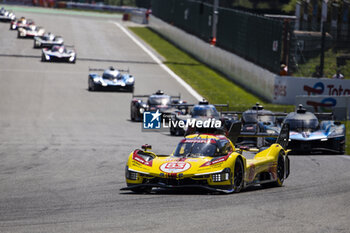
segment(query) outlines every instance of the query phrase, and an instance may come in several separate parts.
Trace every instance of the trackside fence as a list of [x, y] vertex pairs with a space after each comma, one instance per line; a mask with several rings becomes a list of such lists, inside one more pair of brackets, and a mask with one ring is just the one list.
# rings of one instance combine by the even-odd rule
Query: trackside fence
[[[267, 69], [278, 74], [280, 67], [282, 45], [283, 25], [282, 21], [241, 11], [219, 7], [218, 12], [218, 18], [216, 42], [217, 46], [234, 53]], [[213, 6], [202, 1], [188, 0], [152, 0], [152, 14], [166, 22], [175, 26], [208, 42], [212, 39], [213, 19]]]

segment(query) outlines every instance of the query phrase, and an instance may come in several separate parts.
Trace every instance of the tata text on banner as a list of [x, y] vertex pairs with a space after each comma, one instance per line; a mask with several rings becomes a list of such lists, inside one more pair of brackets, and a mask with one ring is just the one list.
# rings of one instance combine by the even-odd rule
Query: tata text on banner
[[349, 115], [350, 105], [350, 96], [332, 96], [318, 95], [310, 96], [304, 95], [302, 96], [296, 96], [295, 103], [297, 107], [300, 103], [301, 104], [309, 111], [314, 112], [332, 112], [336, 120], [347, 120]]
[[297, 95], [303, 95], [310, 96], [317, 95], [340, 96], [350, 96], [350, 80], [345, 80], [322, 78], [308, 78], [296, 77], [280, 76], [276, 76], [275, 80], [274, 91], [274, 98], [273, 103], [284, 104], [295, 104], [295, 99]]

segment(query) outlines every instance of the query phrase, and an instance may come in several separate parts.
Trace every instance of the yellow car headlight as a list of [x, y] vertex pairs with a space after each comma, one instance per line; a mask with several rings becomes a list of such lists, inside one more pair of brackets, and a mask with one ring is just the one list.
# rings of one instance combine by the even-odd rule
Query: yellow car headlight
[[230, 179], [230, 170], [231, 169], [227, 168], [222, 171], [223, 172], [212, 174], [212, 178], [213, 182], [219, 182], [226, 181]]

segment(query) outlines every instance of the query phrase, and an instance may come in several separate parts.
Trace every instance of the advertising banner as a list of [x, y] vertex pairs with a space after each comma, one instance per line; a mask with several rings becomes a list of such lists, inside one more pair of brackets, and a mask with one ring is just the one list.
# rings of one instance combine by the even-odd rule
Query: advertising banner
[[321, 78], [303, 78], [283, 76], [276, 76], [275, 81], [274, 90], [274, 94], [273, 103], [282, 104], [296, 104], [295, 101], [296, 96], [301, 95], [312, 96], [316, 95], [331, 96], [350, 96], [350, 80], [337, 79]]
[[32, 0], [33, 5], [37, 6], [48, 7], [54, 7], [56, 2], [56, 0]]
[[295, 104], [297, 105], [302, 104], [308, 111], [315, 112], [321, 112], [319, 113], [328, 112], [333, 112], [334, 118], [337, 120], [347, 120], [349, 115], [350, 100], [350, 96], [321, 96], [317, 95], [313, 96], [309, 96], [303, 95], [305, 96], [297, 96], [295, 99]]

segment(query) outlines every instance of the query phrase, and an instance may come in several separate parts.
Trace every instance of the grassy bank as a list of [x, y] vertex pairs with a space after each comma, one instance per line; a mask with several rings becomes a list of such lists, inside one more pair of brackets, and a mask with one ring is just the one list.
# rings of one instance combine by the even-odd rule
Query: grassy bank
[[130, 29], [156, 50], [160, 54], [166, 59], [165, 64], [190, 85], [200, 94], [212, 103], [229, 103], [229, 106], [234, 110], [245, 110], [258, 102], [264, 105], [266, 109], [271, 109], [277, 111], [292, 111], [294, 106], [277, 105], [269, 104], [260, 99], [237, 85], [215, 70], [211, 69], [188, 54], [179, 49], [169, 42], [165, 40], [159, 35], [148, 28], [140, 27], [131, 27]]

